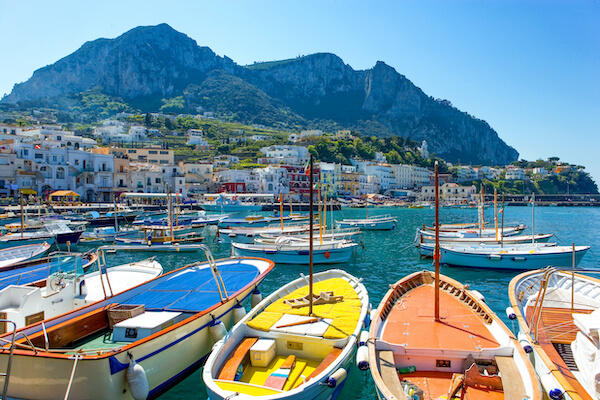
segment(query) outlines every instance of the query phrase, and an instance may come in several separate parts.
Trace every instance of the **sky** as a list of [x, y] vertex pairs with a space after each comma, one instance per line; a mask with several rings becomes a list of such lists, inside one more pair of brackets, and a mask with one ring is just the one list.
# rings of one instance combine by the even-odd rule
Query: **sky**
[[30, 78], [35, 70], [53, 63], [75, 51], [86, 42], [101, 38], [114, 38], [137, 26], [166, 23], [222, 56], [227, 56], [240, 65], [293, 58], [319, 52], [334, 53], [355, 70], [369, 69], [382, 60], [434, 98], [446, 99], [459, 109], [488, 122], [504, 141], [518, 151], [521, 159], [532, 160], [556, 157], [571, 164], [583, 165], [600, 186], [600, 22], [600, 0], [367, 0], [218, 0], [68, 1], [0, 0], [0, 25], [3, 33], [0, 42], [0, 97], [11, 91], [13, 86]]

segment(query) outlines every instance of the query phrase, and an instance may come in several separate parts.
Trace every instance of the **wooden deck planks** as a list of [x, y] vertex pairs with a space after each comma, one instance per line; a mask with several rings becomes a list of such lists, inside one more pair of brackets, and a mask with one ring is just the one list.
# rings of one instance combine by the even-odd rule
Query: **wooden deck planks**
[[379, 368], [382, 379], [386, 387], [395, 397], [399, 399], [403, 398], [403, 392], [401, 384], [398, 373], [396, 369], [394, 360], [394, 356], [392, 351], [378, 351], [379, 363]]

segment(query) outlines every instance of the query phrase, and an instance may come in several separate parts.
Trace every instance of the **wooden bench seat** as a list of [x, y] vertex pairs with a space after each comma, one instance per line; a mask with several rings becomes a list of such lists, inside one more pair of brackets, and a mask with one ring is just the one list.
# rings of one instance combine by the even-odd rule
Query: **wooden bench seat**
[[379, 368], [382, 380], [386, 387], [396, 398], [401, 399], [404, 395], [402, 387], [397, 370], [395, 364], [393, 351], [382, 351], [378, 351]]
[[217, 379], [222, 380], [227, 380], [234, 381], [238, 368], [248, 354], [250, 349], [259, 339], [255, 337], [246, 337], [240, 341], [240, 342], [229, 354], [217, 376]]
[[512, 357], [506, 357], [496, 356], [495, 359], [497, 365], [500, 373], [503, 385], [504, 397], [507, 400], [523, 400], [527, 394], [521, 375], [515, 362]]

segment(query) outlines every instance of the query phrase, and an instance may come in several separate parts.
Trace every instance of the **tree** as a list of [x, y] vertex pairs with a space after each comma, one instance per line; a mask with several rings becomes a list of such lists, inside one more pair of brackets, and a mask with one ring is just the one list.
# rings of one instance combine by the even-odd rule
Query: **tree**
[[152, 123], [152, 119], [153, 119], [151, 114], [150, 113], [146, 113], [145, 119], [144, 122], [144, 126], [145, 124], [146, 128], [150, 128]]

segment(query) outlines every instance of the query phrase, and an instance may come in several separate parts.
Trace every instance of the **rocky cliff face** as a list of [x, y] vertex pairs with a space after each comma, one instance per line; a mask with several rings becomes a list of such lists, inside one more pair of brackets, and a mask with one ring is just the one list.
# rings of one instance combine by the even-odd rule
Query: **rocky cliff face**
[[[261, 119], [268, 120], [268, 114], [280, 116], [294, 114], [290, 121], [310, 123], [317, 127], [320, 121], [333, 121], [341, 128], [363, 131], [370, 126], [377, 126], [377, 133], [383, 135], [398, 135], [428, 142], [431, 151], [451, 161], [500, 164], [517, 160], [518, 153], [500, 139], [495, 131], [486, 123], [443, 103], [433, 100], [406, 78], [384, 63], [379, 61], [371, 70], [355, 71], [334, 54], [322, 53], [291, 60], [242, 67], [225, 57], [219, 57], [210, 48], [198, 46], [195, 41], [165, 24], [151, 27], [138, 27], [113, 40], [101, 39], [84, 44], [79, 50], [51, 65], [36, 71], [29, 81], [17, 85], [2, 102], [13, 103], [80, 92], [99, 86], [104, 93], [128, 99], [143, 97], [167, 98], [186, 93], [202, 94], [199, 98], [209, 99], [211, 109], [245, 115], [245, 119], [251, 119], [252, 102], [260, 101]], [[235, 93], [249, 98], [229, 99]]]

